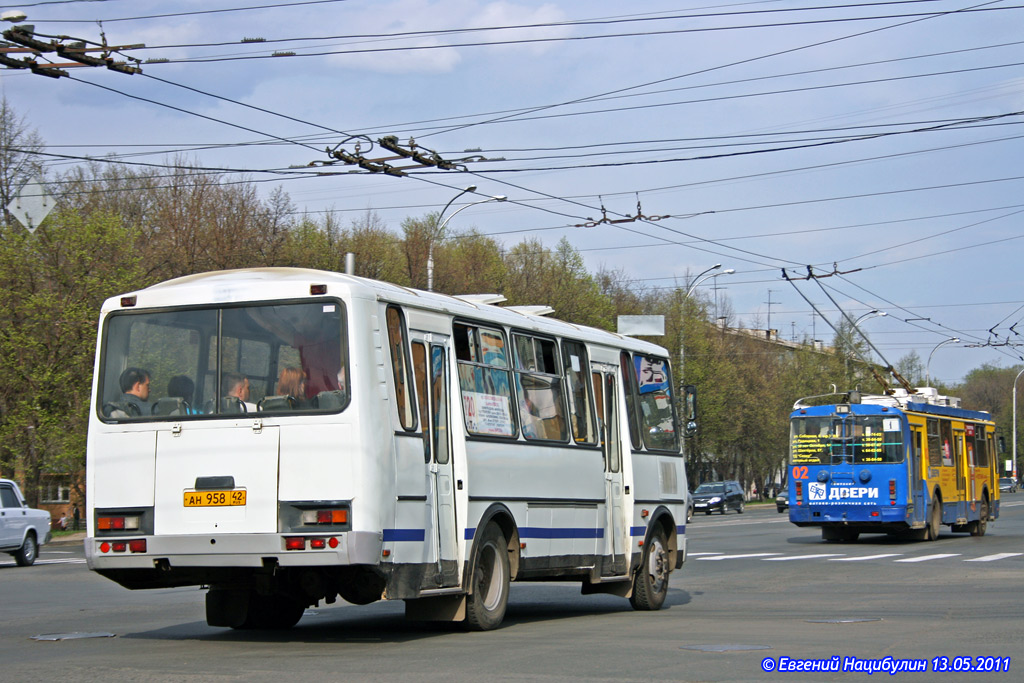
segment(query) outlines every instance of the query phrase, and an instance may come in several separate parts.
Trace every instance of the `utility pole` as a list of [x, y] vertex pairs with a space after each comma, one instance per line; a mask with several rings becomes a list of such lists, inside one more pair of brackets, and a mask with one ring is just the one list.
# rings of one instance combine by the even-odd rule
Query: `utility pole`
[[767, 323], [767, 327], [770, 335], [771, 327], [771, 308], [774, 302], [772, 300], [771, 295], [775, 290], [768, 289], [768, 301], [764, 303], [766, 303], [768, 307]]

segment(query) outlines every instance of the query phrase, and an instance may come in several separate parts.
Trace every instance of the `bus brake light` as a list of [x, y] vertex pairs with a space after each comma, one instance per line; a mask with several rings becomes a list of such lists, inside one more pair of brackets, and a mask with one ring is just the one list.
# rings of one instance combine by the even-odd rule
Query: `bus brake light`
[[896, 483], [895, 479], [889, 479], [889, 492], [891, 506], [896, 504]]
[[302, 523], [306, 525], [342, 525], [348, 523], [347, 514], [347, 509], [329, 509], [327, 510], [307, 510], [302, 513]]
[[122, 517], [99, 517], [97, 520], [97, 529], [103, 531], [123, 531], [121, 530], [136, 531], [140, 529], [140, 518], [137, 516], [126, 516]]
[[285, 549], [290, 551], [293, 550], [305, 550], [306, 541], [305, 537], [285, 537]]
[[803, 495], [803, 491], [802, 482], [795, 482], [795, 501], [798, 506], [802, 504]]

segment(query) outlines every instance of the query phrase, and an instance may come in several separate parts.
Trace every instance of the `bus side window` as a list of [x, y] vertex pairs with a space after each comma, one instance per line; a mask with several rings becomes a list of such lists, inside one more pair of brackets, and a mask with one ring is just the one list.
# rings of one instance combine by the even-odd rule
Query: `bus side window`
[[463, 415], [467, 431], [471, 434], [488, 436], [515, 437], [517, 432], [515, 421], [507, 350], [503, 331], [499, 328], [488, 328], [462, 323], [453, 323], [454, 343], [463, 408]]
[[416, 417], [409, 371], [407, 335], [404, 318], [401, 310], [394, 306], [388, 306], [386, 313], [388, 340], [388, 346], [392, 365], [399, 417], [401, 425], [407, 432], [416, 429]]
[[623, 351], [620, 355], [620, 366], [624, 388], [626, 395], [627, 417], [632, 448], [638, 451], [641, 447], [639, 422], [640, 418], [639, 413], [636, 382], [632, 360], [628, 352]]
[[519, 334], [514, 334], [515, 353], [515, 379], [519, 402], [519, 410], [524, 438], [532, 439], [565, 441], [568, 437], [563, 396], [562, 381], [557, 362], [557, 347], [553, 340]]
[[596, 444], [596, 432], [594, 422], [594, 415], [590, 398], [591, 386], [587, 379], [589, 364], [585, 347], [578, 342], [564, 341], [562, 346], [563, 350], [563, 361], [569, 407], [569, 412], [574, 441], [578, 443]]

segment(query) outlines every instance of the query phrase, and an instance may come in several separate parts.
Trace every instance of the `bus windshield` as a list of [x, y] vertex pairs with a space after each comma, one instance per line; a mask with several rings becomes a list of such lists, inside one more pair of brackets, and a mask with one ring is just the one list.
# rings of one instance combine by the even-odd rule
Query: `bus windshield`
[[793, 418], [791, 424], [791, 453], [791, 464], [898, 463], [903, 461], [903, 450], [901, 424], [901, 418], [872, 415], [844, 415], [840, 416], [810, 416]]
[[236, 416], [240, 413], [314, 411], [338, 412], [349, 401], [344, 304], [336, 300], [321, 300], [316, 302], [282, 303], [214, 308], [121, 312], [109, 316], [104, 327], [97, 403], [101, 418], [109, 420], [179, 419], [183, 417]]

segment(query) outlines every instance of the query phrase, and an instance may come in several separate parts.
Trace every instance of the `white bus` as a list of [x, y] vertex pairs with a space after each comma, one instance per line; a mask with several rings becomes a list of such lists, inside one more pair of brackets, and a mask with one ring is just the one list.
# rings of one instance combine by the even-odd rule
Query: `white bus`
[[666, 597], [670, 572], [684, 563], [687, 484], [667, 353], [655, 344], [535, 315], [530, 310], [490, 305], [480, 296], [453, 297], [330, 272], [273, 267], [185, 276], [106, 301], [102, 309], [87, 447], [88, 536], [85, 545], [90, 568], [130, 589], [205, 585], [207, 623], [236, 628], [289, 628], [310, 605], [342, 599], [355, 604], [402, 598], [409, 618], [462, 621], [471, 629], [494, 629], [505, 615], [511, 581], [580, 581], [584, 593], [605, 592], [627, 597], [638, 610], [659, 610]]

